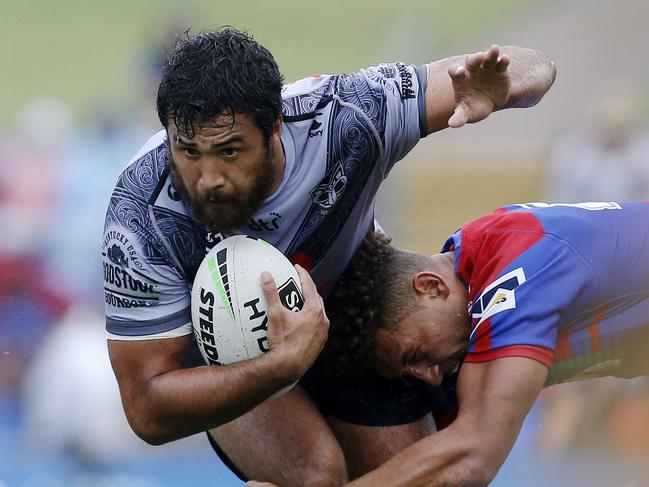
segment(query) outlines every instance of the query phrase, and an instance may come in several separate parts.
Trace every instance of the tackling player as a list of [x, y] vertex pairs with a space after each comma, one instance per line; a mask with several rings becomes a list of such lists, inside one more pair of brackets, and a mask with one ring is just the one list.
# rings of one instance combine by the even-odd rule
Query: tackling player
[[450, 426], [412, 445], [374, 471], [350, 484], [356, 486], [449, 486], [486, 485], [492, 480], [515, 442], [524, 419], [543, 386], [597, 376], [630, 377], [649, 374], [649, 251], [649, 202], [616, 203], [608, 202], [575, 204], [522, 204], [505, 207], [467, 224], [450, 237], [439, 254], [428, 256], [392, 248], [386, 236], [376, 233], [367, 237], [333, 294], [328, 311], [333, 326], [324, 356], [341, 372], [353, 373], [367, 366], [387, 377], [411, 376], [436, 385], [460, 366], [457, 385], [458, 415]]
[[300, 272], [307, 290], [305, 309], [301, 313], [282, 312], [270, 316], [269, 333], [271, 352], [257, 359], [228, 366], [205, 366], [193, 350], [190, 311], [190, 285], [207, 249], [226, 236], [243, 233], [263, 238], [309, 271], [322, 293], [339, 277], [365, 234], [374, 228], [374, 195], [394, 164], [406, 155], [421, 137], [446, 127], [479, 121], [500, 108], [533, 106], [553, 83], [556, 68], [546, 55], [530, 49], [493, 46], [486, 51], [415, 66], [384, 64], [347, 75], [310, 77], [285, 86], [272, 55], [250, 37], [231, 28], [180, 39], [164, 68], [157, 99], [158, 114], [164, 129], [149, 140], [121, 174], [108, 206], [103, 243], [106, 311], [110, 355], [127, 417], [137, 435], [155, 445], [207, 430], [214, 446], [239, 473], [288, 485], [338, 485], [348, 477], [346, 458], [352, 477], [369, 470], [430, 431], [430, 401], [423, 385], [371, 376], [355, 382], [328, 381], [313, 367], [296, 388], [277, 400], [263, 402], [275, 392], [299, 379], [311, 366], [326, 339], [328, 323], [317, 294], [306, 272]]

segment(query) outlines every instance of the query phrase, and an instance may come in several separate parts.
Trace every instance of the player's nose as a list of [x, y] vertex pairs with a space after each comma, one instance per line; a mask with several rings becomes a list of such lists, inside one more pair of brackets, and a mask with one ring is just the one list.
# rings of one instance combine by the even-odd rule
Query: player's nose
[[216, 162], [205, 157], [205, 161], [201, 161], [201, 174], [198, 182], [200, 191], [203, 191], [221, 188], [225, 186], [227, 179], [222, 167]]

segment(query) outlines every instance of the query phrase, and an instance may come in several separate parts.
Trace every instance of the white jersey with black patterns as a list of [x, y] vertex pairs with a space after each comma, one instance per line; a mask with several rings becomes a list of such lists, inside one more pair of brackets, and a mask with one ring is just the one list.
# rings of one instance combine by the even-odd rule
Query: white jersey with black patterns
[[230, 234], [245, 234], [264, 239], [278, 248], [293, 261], [307, 268], [321, 291], [325, 292], [341, 274], [366, 233], [374, 227], [374, 199], [380, 184], [394, 164], [406, 155], [425, 133], [425, 111], [424, 96], [427, 74], [427, 66], [409, 66], [393, 62], [346, 75], [323, 75], [303, 79], [283, 87], [283, 125], [281, 137], [286, 163], [282, 182], [245, 227], [228, 234], [208, 232], [194, 220], [172, 185], [169, 173], [164, 130], [148, 141], [120, 175], [108, 206], [102, 245], [107, 332], [110, 339], [126, 340], [176, 337], [191, 333], [190, 290], [196, 271], [209, 248]]

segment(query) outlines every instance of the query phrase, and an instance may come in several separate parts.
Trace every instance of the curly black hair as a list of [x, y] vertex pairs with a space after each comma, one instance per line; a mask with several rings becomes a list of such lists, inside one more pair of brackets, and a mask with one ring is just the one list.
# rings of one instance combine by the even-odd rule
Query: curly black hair
[[371, 367], [376, 345], [376, 334], [379, 329], [395, 327], [405, 317], [419, 308], [411, 288], [411, 280], [421, 269], [424, 256], [395, 248], [391, 244], [391, 238], [381, 232], [371, 232], [365, 238], [327, 301], [327, 313], [331, 323], [329, 337], [320, 360], [324, 366], [323, 370], [332, 375], [354, 375], [366, 373]]
[[181, 131], [191, 137], [197, 128], [207, 121], [223, 114], [230, 116], [233, 125], [235, 113], [249, 113], [267, 141], [271, 135], [274, 122], [280, 117], [282, 104], [281, 93], [283, 80], [273, 56], [250, 36], [227, 25], [213, 32], [207, 32], [192, 36], [187, 32], [180, 36], [163, 69], [157, 96], [157, 112], [161, 123], [166, 129], [171, 119]]

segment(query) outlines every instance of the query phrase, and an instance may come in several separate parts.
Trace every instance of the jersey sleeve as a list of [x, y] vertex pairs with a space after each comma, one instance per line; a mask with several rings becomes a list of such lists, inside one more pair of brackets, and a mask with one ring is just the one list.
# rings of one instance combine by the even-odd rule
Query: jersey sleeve
[[495, 279], [486, 285], [472, 304], [471, 313], [473, 327], [466, 362], [483, 362], [510, 356], [521, 356], [536, 360], [549, 367], [553, 362], [559, 328], [564, 316], [575, 306], [587, 285], [594, 277], [591, 269], [579, 254], [565, 243], [548, 234], [518, 257]]
[[426, 133], [425, 93], [428, 65], [416, 66], [408, 66], [402, 63], [390, 63], [368, 68], [352, 74], [340, 76], [337, 85], [337, 91], [343, 103], [352, 104], [369, 119], [376, 137], [380, 139], [382, 151], [380, 160], [385, 177], [394, 164], [403, 158]]
[[131, 176], [126, 172], [121, 176], [110, 200], [106, 216], [101, 255], [103, 268], [106, 326], [109, 339], [130, 340], [177, 337], [191, 333], [190, 290], [182, 274], [181, 268], [175, 261], [171, 251], [155, 230], [146, 199], [138, 191], [137, 185], [128, 183]]

